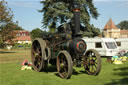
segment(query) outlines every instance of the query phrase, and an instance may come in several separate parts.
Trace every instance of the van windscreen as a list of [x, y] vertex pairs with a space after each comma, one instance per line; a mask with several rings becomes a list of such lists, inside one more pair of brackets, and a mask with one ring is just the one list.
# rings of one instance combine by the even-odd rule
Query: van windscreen
[[107, 42], [105, 43], [108, 49], [116, 49], [117, 48], [115, 42]]

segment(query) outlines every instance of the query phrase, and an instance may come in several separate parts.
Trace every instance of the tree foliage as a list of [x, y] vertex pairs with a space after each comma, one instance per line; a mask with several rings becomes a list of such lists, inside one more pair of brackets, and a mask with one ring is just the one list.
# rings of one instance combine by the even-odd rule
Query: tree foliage
[[117, 25], [118, 28], [128, 30], [128, 21], [126, 20], [122, 21]]
[[10, 40], [14, 38], [15, 37], [15, 33], [12, 31], [17, 30], [23, 30], [22, 27], [21, 27], [16, 24], [12, 22], [13, 23], [7, 23], [6, 25], [2, 25], [1, 28], [1, 32], [0, 33], [3, 41]]
[[[52, 25], [52, 27], [56, 28], [58, 24], [63, 24], [63, 23], [71, 20], [73, 16], [72, 5], [73, 0], [45, 0], [41, 1], [41, 4], [43, 4], [43, 6], [42, 10], [39, 11], [43, 13], [43, 21], [42, 21], [44, 28], [46, 28], [50, 25]], [[81, 19], [80, 17], [81, 21], [81, 25], [82, 24], [88, 28], [90, 26], [89, 21], [90, 23], [90, 17], [92, 17], [96, 19], [97, 19], [98, 15], [99, 15], [96, 8], [94, 7], [93, 0], [78, 0], [79, 4], [80, 2], [81, 8], [80, 6], [81, 12], [81, 17], [80, 15]]]
[[91, 28], [87, 28], [84, 30], [86, 30], [83, 34], [83, 36], [90, 37], [94, 37], [102, 35], [101, 34], [101, 32], [99, 28], [94, 27], [93, 23], [90, 27]]
[[[3, 41], [9, 40], [13, 39], [15, 35], [14, 34], [12, 30], [13, 26], [12, 23], [9, 23], [1, 27], [1, 34]], [[11, 29], [10, 30], [10, 28], [11, 28]]]
[[9, 40], [7, 41], [11, 41], [14, 36], [13, 32], [14, 28], [13, 21], [12, 17], [13, 19], [13, 14], [10, 8], [8, 8], [7, 3], [6, 1], [2, 0], [0, 2], [0, 45], [1, 43], [5, 43], [5, 41]]
[[0, 2], [0, 26], [4, 24], [6, 24], [12, 22], [13, 14], [10, 8], [8, 8], [7, 3], [6, 1], [2, 0]]
[[36, 29], [33, 29], [30, 33], [32, 40], [36, 38], [40, 38], [42, 33], [44, 32], [40, 29], [38, 28], [34, 28]]
[[13, 30], [25, 30], [21, 27], [16, 23], [12, 23]]
[[48, 26], [48, 31], [52, 33], [56, 32], [58, 30], [52, 25], [54, 24], [52, 24]]

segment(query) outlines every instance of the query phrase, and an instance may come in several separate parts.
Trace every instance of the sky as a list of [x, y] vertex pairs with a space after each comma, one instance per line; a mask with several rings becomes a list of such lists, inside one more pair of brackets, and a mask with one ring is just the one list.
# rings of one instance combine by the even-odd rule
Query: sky
[[[8, 6], [13, 12], [14, 16], [13, 20], [14, 22], [18, 21], [18, 25], [22, 27], [24, 29], [30, 31], [36, 28], [38, 28], [42, 29], [42, 22], [41, 24], [43, 16], [42, 13], [38, 12], [38, 9], [39, 11], [42, 7], [42, 4], [40, 4], [40, 0], [4, 0], [8, 2]], [[100, 14], [97, 20], [91, 18], [90, 24], [91, 23], [92, 25], [93, 23], [95, 27], [99, 27], [97, 28], [103, 29], [105, 25], [109, 19], [109, 18], [113, 18], [112, 19], [115, 23], [116, 24], [117, 24], [122, 21], [124, 20], [128, 20], [128, 0], [92, 0], [95, 2], [93, 2], [95, 6], [96, 7], [99, 14]]]

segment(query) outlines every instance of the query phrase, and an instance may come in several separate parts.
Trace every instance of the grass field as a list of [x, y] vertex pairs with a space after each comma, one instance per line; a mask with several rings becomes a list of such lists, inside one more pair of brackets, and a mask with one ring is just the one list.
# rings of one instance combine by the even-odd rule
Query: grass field
[[62, 79], [55, 74], [57, 74], [56, 70], [50, 70], [47, 72], [36, 72], [32, 70], [27, 70], [21, 71], [21, 62], [25, 59], [30, 59], [30, 50], [12, 50], [10, 51], [0, 50], [0, 85], [128, 85], [128, 62], [125, 62], [121, 65], [117, 65], [111, 64], [106, 62], [106, 59], [102, 59], [102, 69], [99, 75], [98, 76], [94, 76], [88, 75], [82, 72], [84, 71], [83, 67], [79, 68], [74, 67], [75, 72], [73, 73], [71, 78], [67, 80], [66, 79]]

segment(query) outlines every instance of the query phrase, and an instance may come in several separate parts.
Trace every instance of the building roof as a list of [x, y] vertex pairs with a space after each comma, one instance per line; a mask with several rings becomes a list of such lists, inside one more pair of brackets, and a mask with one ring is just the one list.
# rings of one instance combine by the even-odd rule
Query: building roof
[[114, 23], [111, 18], [110, 18], [106, 25], [105, 24], [104, 30], [111, 29], [118, 29]]
[[17, 37], [12, 40], [16, 41], [31, 41], [31, 37], [29, 36], [19, 36], [21, 37]]
[[29, 36], [30, 32], [29, 34], [29, 31], [23, 30], [14, 30], [14, 32], [16, 35], [17, 36]]
[[127, 34], [128, 36], [128, 30], [120, 30], [120, 34], [122, 35], [123, 34]]
[[28, 32], [30, 31], [24, 30], [14, 30], [14, 32]]

